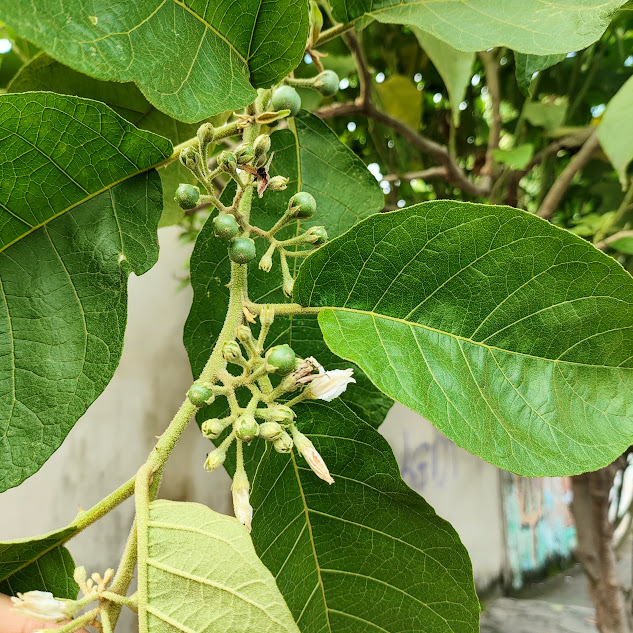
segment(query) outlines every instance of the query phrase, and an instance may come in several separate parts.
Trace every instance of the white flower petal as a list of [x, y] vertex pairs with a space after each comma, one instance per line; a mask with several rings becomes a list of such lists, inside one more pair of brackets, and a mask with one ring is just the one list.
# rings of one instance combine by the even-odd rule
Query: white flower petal
[[353, 369], [349, 368], [344, 370], [339, 369], [326, 371], [315, 378], [310, 384], [310, 396], [315, 399], [320, 399], [329, 402], [342, 394], [346, 389], [348, 384], [356, 382], [353, 376]]

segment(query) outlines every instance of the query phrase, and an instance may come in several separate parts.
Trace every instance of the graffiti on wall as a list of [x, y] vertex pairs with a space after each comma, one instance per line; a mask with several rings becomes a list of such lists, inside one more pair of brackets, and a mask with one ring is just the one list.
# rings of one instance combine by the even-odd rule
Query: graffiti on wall
[[421, 493], [430, 486], [437, 488], [444, 488], [458, 476], [458, 450], [454, 443], [437, 431], [433, 432], [432, 440], [413, 443], [411, 434], [406, 429], [403, 433], [403, 452], [400, 459], [401, 476], [410, 487]]
[[513, 587], [519, 589], [523, 584], [523, 580], [526, 574], [545, 569], [551, 561], [569, 557], [576, 544], [576, 535], [570, 507], [572, 495], [570, 478], [525, 478], [503, 471], [502, 476], [503, 501], [506, 524], [508, 555]]

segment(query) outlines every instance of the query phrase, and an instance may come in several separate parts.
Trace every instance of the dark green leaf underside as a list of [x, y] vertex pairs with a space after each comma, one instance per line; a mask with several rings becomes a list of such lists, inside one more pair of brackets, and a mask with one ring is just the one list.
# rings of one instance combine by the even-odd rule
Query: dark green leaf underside
[[315, 403], [297, 407], [298, 425], [311, 439], [325, 460], [335, 480], [331, 486], [317, 478], [302, 458], [292, 455], [280, 455], [269, 447], [260, 460], [252, 486], [251, 500], [254, 508], [253, 537], [256, 550], [273, 575], [303, 633], [348, 633], [360, 631], [380, 631], [384, 633], [409, 633], [413, 631], [450, 631], [462, 633], [478, 631], [479, 611], [468, 555], [452, 527], [437, 515], [423, 499], [404, 484], [392, 452], [384, 438], [341, 403]]
[[454, 442], [490, 462], [523, 475], [532, 476], [572, 474], [602, 467], [621, 453], [633, 439], [633, 280], [620, 265], [586, 242], [531, 215], [511, 208], [440, 201], [370, 218], [310, 257], [301, 268], [294, 295], [301, 304], [327, 307], [318, 317], [326, 342], [335, 353], [358, 364], [381, 390], [427, 417]]
[[4, 3], [0, 11], [0, 18], [53, 57], [63, 63], [98, 79], [136, 83], [149, 101], [168, 114], [185, 122], [196, 122], [225, 110], [241, 108], [254, 100], [256, 93], [252, 86], [269, 86], [283, 78], [301, 61], [307, 35], [307, 3], [302, 0], [221, 0], [211, 3], [174, 0], [143, 0], [119, 5], [116, 12], [106, 0], [77, 0], [54, 5], [47, 0], [31, 0], [25, 3]]

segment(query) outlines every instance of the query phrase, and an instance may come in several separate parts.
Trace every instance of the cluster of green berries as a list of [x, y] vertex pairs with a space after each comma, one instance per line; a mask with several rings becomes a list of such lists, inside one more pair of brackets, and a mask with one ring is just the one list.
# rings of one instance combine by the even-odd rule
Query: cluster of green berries
[[[289, 110], [292, 117], [296, 116], [299, 112], [301, 108], [301, 99], [298, 93], [294, 87], [290, 85], [283, 85], [274, 91], [271, 98], [271, 107], [273, 111]], [[339, 86], [339, 78], [337, 74], [330, 70], [325, 70], [312, 79], [293, 80], [294, 84], [298, 86], [303, 86], [315, 89], [324, 97], [329, 97], [333, 96], [338, 92]]]

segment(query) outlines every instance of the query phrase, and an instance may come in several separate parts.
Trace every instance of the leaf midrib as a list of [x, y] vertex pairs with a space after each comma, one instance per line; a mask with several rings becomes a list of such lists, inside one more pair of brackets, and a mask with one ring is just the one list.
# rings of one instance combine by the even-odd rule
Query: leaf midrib
[[625, 368], [617, 366], [590, 364], [573, 361], [549, 358], [527, 354], [527, 353], [484, 344], [466, 337], [442, 330], [420, 323], [386, 315], [369, 310], [356, 309], [352, 308], [333, 306], [323, 306], [319, 313], [319, 323], [321, 319], [320, 315], [329, 310], [335, 313], [339, 311], [352, 313], [395, 322], [402, 324], [410, 328], [415, 327], [448, 337], [458, 341], [462, 341], [477, 346], [481, 347], [489, 351], [494, 350], [536, 360], [552, 362], [556, 364], [575, 365], [583, 367], [598, 368], [602, 368], [621, 371], [629, 371], [633, 372], [633, 368]]

